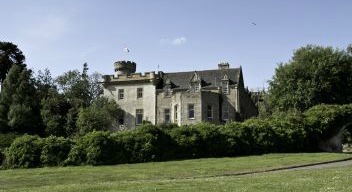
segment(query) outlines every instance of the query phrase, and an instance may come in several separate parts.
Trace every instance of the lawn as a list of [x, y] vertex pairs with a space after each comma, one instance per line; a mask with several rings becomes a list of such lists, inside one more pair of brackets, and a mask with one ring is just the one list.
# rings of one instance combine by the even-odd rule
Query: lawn
[[259, 171], [289, 166], [321, 162], [352, 157], [350, 154], [321, 153], [303, 153], [299, 154], [273, 154], [257, 156], [230, 158], [216, 158], [176, 161], [134, 164], [130, 164], [111, 166], [102, 166], [94, 167], [90, 166], [70, 167], [29, 169], [5, 170], [0, 171], [0, 190], [9, 191], [98, 191], [330, 191], [352, 191], [346, 183], [352, 179], [352, 167], [348, 167], [329, 169], [309, 170], [276, 172], [237, 176], [230, 176], [233, 174], [254, 171]]

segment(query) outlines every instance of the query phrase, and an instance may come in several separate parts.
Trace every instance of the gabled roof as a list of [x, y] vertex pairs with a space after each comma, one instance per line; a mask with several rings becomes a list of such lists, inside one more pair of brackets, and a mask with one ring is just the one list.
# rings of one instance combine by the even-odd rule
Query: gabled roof
[[[221, 82], [225, 74], [226, 74], [229, 79], [229, 83], [230, 85], [237, 84], [239, 80], [241, 68], [231, 68], [230, 69], [222, 70], [212, 70], [196, 71], [196, 75], [197, 73], [201, 79], [202, 85], [202, 87], [214, 87], [221, 86]], [[195, 73], [195, 71], [192, 71], [188, 72], [163, 73], [163, 80], [168, 79], [172, 82], [173, 88], [185, 88], [185, 89], [189, 88], [189, 87], [191, 80]]]

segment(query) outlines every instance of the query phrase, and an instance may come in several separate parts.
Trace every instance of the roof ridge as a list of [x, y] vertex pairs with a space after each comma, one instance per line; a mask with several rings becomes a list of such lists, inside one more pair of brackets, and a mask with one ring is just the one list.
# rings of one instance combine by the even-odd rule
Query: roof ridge
[[[215, 71], [224, 71], [220, 69], [208, 69], [206, 70], [199, 70], [187, 71], [172, 72], [163, 72], [164, 74], [179, 73], [194, 73], [196, 71], [196, 72], [200, 72]], [[228, 68], [230, 69], [225, 69], [228, 70], [238, 70], [241, 68]]]

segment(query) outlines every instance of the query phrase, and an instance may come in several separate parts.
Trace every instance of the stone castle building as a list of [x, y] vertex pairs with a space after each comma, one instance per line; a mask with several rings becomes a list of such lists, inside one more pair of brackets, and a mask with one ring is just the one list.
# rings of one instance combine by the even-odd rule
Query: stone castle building
[[118, 123], [120, 128], [134, 128], [144, 122], [142, 121], [148, 121], [154, 124], [173, 123], [179, 125], [193, 124], [203, 122], [209, 122], [218, 124], [230, 121], [237, 121], [249, 118], [257, 115], [257, 109], [248, 91], [244, 86], [242, 68], [230, 68], [228, 63], [224, 63], [218, 64], [218, 69], [199, 71], [169, 73], [157, 72], [136, 73], [136, 63], [129, 61], [119, 61], [114, 64], [116, 74], [103, 76], [104, 96], [115, 100], [124, 111], [124, 115], [118, 118]]

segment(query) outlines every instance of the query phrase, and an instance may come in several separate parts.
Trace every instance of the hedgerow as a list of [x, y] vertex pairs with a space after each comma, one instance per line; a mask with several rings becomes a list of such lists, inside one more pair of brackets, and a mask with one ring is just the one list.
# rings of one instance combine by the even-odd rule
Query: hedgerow
[[[278, 115], [265, 119], [251, 119], [244, 122], [231, 122], [224, 125], [217, 125], [206, 123], [179, 127], [174, 125], [169, 126], [145, 124], [133, 130], [115, 132], [93, 131], [74, 140], [53, 136], [42, 138], [35, 136], [26, 135], [16, 138], [12, 144], [4, 150], [4, 168], [25, 168], [47, 166], [76, 165], [100, 165], [157, 161], [176, 159], [211, 157], [238, 156], [278, 152], [291, 152], [314, 151], [319, 150], [317, 143], [340, 131], [342, 126], [352, 121], [352, 105], [320, 105], [312, 108], [304, 113], [294, 112]], [[0, 153], [0, 162], [2, 157]]]

